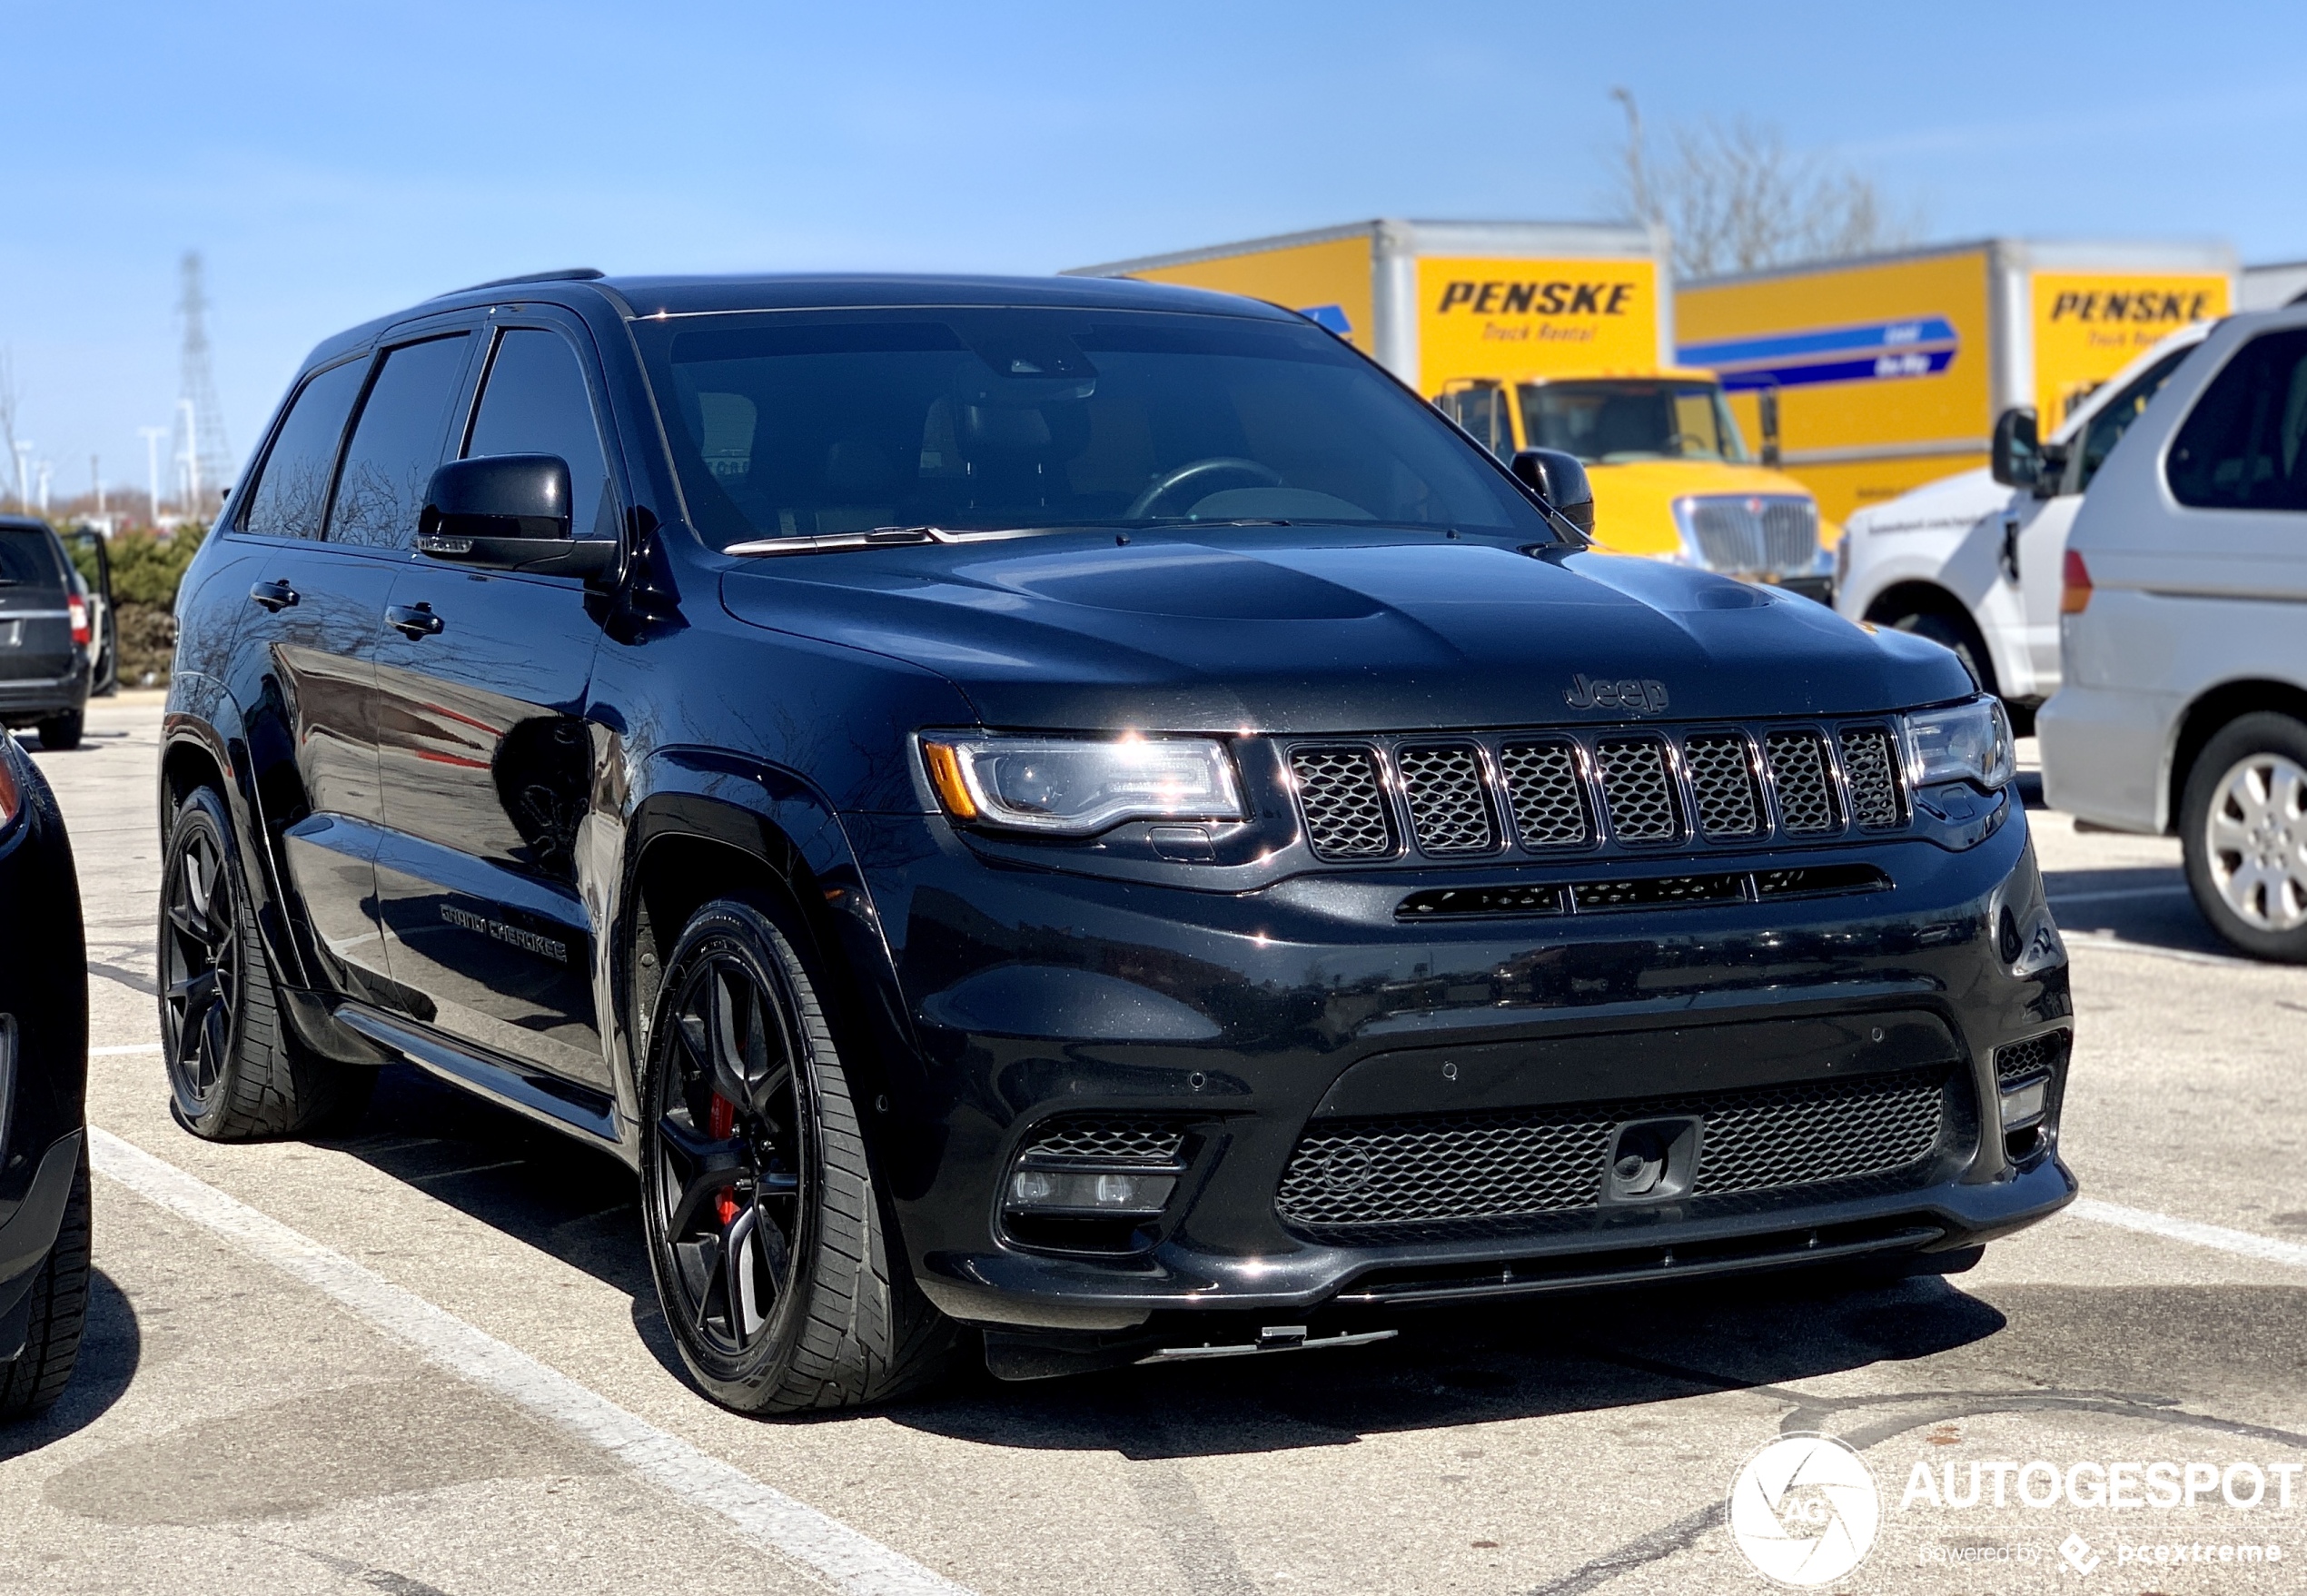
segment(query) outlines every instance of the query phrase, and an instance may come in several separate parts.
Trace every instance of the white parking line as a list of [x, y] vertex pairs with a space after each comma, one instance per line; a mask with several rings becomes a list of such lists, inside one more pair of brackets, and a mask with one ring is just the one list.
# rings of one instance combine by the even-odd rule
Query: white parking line
[[2104, 933], [2085, 933], [2062, 929], [2061, 936], [2069, 947], [2089, 947], [2217, 967], [2263, 970], [2279, 967], [2245, 958], [2144, 944]]
[[2046, 899], [2054, 910], [2063, 906], [2167, 897], [2191, 897], [2190, 888], [2183, 883], [2107, 889], [2100, 889], [2066, 893], [2046, 893]]
[[2307, 1269], [2307, 1245], [2085, 1197], [2078, 1199], [2064, 1211], [2075, 1217], [2261, 1260]]
[[163, 1045], [158, 1043], [98, 1046], [88, 1048], [89, 1056], [109, 1056], [135, 1055], [156, 1054], [163, 1051]]
[[728, 1522], [743, 1538], [858, 1596], [970, 1596], [965, 1588], [633, 1414], [567, 1376], [230, 1195], [101, 1128], [89, 1128], [91, 1160], [95, 1171], [147, 1200], [227, 1239], [242, 1250], [319, 1291], [443, 1368], [535, 1413], [548, 1423], [610, 1454], [641, 1478]]

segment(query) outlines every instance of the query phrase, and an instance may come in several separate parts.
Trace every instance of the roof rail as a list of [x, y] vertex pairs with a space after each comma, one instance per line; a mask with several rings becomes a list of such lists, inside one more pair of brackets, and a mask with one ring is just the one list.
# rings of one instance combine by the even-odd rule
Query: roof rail
[[496, 288], [540, 283], [596, 281], [606, 276], [600, 270], [588, 267], [554, 270], [510, 276], [477, 283], [435, 294], [432, 298], [450, 297], [456, 294]]

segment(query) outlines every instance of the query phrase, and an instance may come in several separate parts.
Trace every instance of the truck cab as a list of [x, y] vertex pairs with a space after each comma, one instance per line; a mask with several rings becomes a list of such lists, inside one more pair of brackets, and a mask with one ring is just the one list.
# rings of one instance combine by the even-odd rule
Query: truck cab
[[1703, 369], [1673, 367], [1640, 374], [1603, 372], [1451, 380], [1434, 401], [1443, 412], [1503, 460], [1524, 448], [1550, 448], [1573, 454], [1585, 465], [1593, 488], [1602, 545], [1618, 552], [1669, 560], [1745, 580], [1786, 587], [1825, 602], [1830, 596], [1835, 527], [1822, 523], [1816, 498], [1795, 479], [1753, 461], [1717, 377]]

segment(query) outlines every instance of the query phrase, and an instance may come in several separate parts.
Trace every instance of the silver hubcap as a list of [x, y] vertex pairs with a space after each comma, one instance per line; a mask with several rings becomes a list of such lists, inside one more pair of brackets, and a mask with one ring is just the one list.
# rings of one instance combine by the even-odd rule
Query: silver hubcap
[[2307, 769], [2281, 754], [2258, 752], [2236, 763], [2221, 779], [2210, 807], [2206, 830], [2206, 852], [2211, 877], [2225, 904], [2244, 923], [2259, 930], [2287, 931], [2307, 923]]

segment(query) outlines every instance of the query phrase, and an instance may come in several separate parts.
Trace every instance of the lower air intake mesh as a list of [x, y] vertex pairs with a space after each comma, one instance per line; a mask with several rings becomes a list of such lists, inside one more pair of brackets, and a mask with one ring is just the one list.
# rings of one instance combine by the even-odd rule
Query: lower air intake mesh
[[1995, 1050], [1995, 1069], [1998, 1081], [2006, 1083], [2023, 1080], [2036, 1075], [2047, 1073], [2064, 1061], [2071, 1045], [2071, 1033], [2062, 1030], [2020, 1043], [2003, 1046]]
[[1631, 1119], [1696, 1114], [1703, 1119], [1691, 1195], [1753, 1194], [1920, 1171], [1940, 1141], [1945, 1074], [1929, 1071], [1664, 1099], [1495, 1113], [1312, 1122], [1300, 1140], [1277, 1192], [1277, 1208], [1286, 1223], [1336, 1238], [1397, 1226], [1498, 1224], [1598, 1206], [1614, 1127]]
[[1177, 1161], [1183, 1143], [1183, 1131], [1175, 1124], [1134, 1119], [1067, 1119], [1035, 1132], [1022, 1150], [1037, 1159], [1095, 1161], [1102, 1163], [1169, 1165]]

